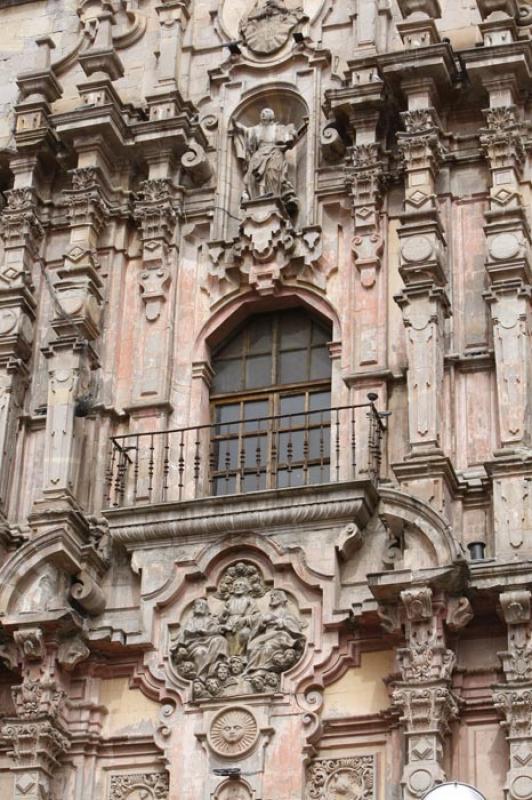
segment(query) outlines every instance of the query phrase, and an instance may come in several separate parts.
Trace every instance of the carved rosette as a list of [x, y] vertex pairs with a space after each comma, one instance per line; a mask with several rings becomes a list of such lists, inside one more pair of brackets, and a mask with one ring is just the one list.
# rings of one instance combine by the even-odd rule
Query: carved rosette
[[376, 757], [372, 755], [362, 755], [346, 758], [316, 759], [311, 762], [306, 773], [306, 787], [305, 794], [306, 800], [335, 800], [340, 797], [350, 800], [373, 800], [375, 796], [376, 770]]
[[192, 694], [195, 700], [209, 699], [216, 696], [279, 691], [281, 674], [296, 664], [303, 654], [306, 638], [303, 633], [304, 624], [297, 610], [284, 591], [275, 588], [267, 591], [262, 574], [256, 566], [247, 562], [238, 562], [226, 569], [220, 580], [217, 591], [212, 598], [198, 598], [194, 602], [170, 648], [171, 660], [177, 673], [182, 679], [192, 682]]

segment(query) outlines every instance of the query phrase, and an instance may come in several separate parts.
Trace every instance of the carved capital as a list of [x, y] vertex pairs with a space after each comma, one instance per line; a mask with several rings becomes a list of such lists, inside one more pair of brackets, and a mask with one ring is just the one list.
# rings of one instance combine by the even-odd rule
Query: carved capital
[[173, 184], [169, 178], [148, 179], [141, 184], [141, 191], [136, 195], [133, 214], [138, 223], [142, 238], [145, 245], [152, 240], [162, 240], [167, 243], [171, 240], [181, 210], [180, 201], [175, 196]]
[[[22, 187], [9, 190], [5, 192], [7, 202], [0, 219], [0, 234], [4, 241], [5, 249], [27, 247], [32, 257], [36, 255], [39, 244], [43, 236], [44, 231], [38, 215], [39, 203], [35, 190], [30, 187]], [[18, 278], [23, 268], [18, 269], [10, 263], [0, 268], [0, 279], [12, 282]]]
[[110, 209], [107, 199], [104, 193], [101, 174], [99, 169], [95, 167], [84, 167], [71, 170], [72, 182], [72, 188], [64, 193], [67, 205], [67, 215], [71, 226], [90, 226], [97, 236], [106, 224]]

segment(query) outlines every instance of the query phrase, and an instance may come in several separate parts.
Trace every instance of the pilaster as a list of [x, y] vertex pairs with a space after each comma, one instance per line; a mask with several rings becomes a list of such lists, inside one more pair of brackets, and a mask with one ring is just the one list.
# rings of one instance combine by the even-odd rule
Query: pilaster
[[405, 761], [401, 780], [404, 796], [410, 800], [421, 797], [436, 784], [445, 780], [444, 759], [446, 740], [451, 723], [459, 715], [459, 702], [451, 687], [451, 680], [456, 658], [454, 653], [446, 645], [446, 626], [456, 630], [467, 624], [473, 616], [469, 602], [466, 598], [450, 597], [425, 585], [400, 590], [397, 605], [382, 605], [379, 612], [385, 629], [395, 633], [404, 628], [405, 645], [396, 650], [400, 678], [390, 684], [392, 706], [399, 713], [405, 739]]
[[72, 188], [65, 192], [70, 226], [70, 243], [65, 254], [63, 267], [58, 271], [58, 279], [54, 285], [55, 300], [51, 325], [53, 337], [43, 351], [48, 363], [49, 381], [43, 481], [43, 493], [48, 500], [75, 504], [76, 486], [84, 422], [76, 404], [89, 396], [91, 388], [91, 373], [98, 363], [93, 343], [99, 337], [102, 306], [102, 283], [98, 273], [97, 243], [107, 219], [109, 210], [109, 191], [100, 166], [83, 166], [72, 171]]
[[506, 682], [493, 688], [493, 701], [503, 720], [502, 724], [505, 730], [509, 748], [509, 765], [505, 787], [505, 795], [508, 800], [522, 800], [532, 795], [532, 672], [531, 643], [532, 639], [531, 618], [531, 592], [527, 590], [517, 590], [502, 593], [499, 598], [502, 614], [506, 623], [508, 632], [508, 650], [500, 654]]
[[446, 288], [447, 280], [447, 262], [446, 243], [435, 191], [435, 183], [443, 158], [442, 130], [434, 103], [436, 99], [434, 84], [421, 80], [404, 84], [404, 89], [408, 99], [408, 110], [401, 114], [406, 131], [398, 135], [398, 145], [403, 158], [405, 173], [405, 203], [399, 231], [400, 251], [400, 273], [404, 283], [404, 290], [395, 298], [402, 311], [406, 334], [408, 365], [409, 436], [411, 457], [425, 457], [442, 453], [443, 380], [444, 354], [444, 322], [451, 312]]

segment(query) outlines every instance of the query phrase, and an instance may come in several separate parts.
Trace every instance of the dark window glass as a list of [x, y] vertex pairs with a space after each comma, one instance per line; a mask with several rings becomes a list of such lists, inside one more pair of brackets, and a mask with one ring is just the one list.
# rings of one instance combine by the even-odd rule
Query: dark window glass
[[213, 359], [214, 372], [213, 395], [215, 425], [213, 430], [211, 486], [213, 493], [219, 495], [304, 485], [328, 481], [330, 474], [330, 385], [331, 365], [327, 343], [331, 337], [329, 329], [298, 309], [253, 317], [218, 350]]

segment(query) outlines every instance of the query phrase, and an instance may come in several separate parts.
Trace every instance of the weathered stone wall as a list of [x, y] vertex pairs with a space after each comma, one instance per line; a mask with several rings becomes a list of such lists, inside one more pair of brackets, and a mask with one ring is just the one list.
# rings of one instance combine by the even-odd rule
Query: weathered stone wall
[[[0, 794], [14, 800], [147, 800], [416, 800], [436, 783], [452, 778], [474, 784], [487, 796], [524, 800], [532, 796], [531, 659], [532, 454], [530, 448], [530, 112], [532, 12], [522, 0], [351, 0], [162, 0], [0, 1]], [[332, 403], [330, 481], [212, 497], [210, 425], [214, 351], [243, 321], [258, 312], [303, 308], [330, 329]]]

